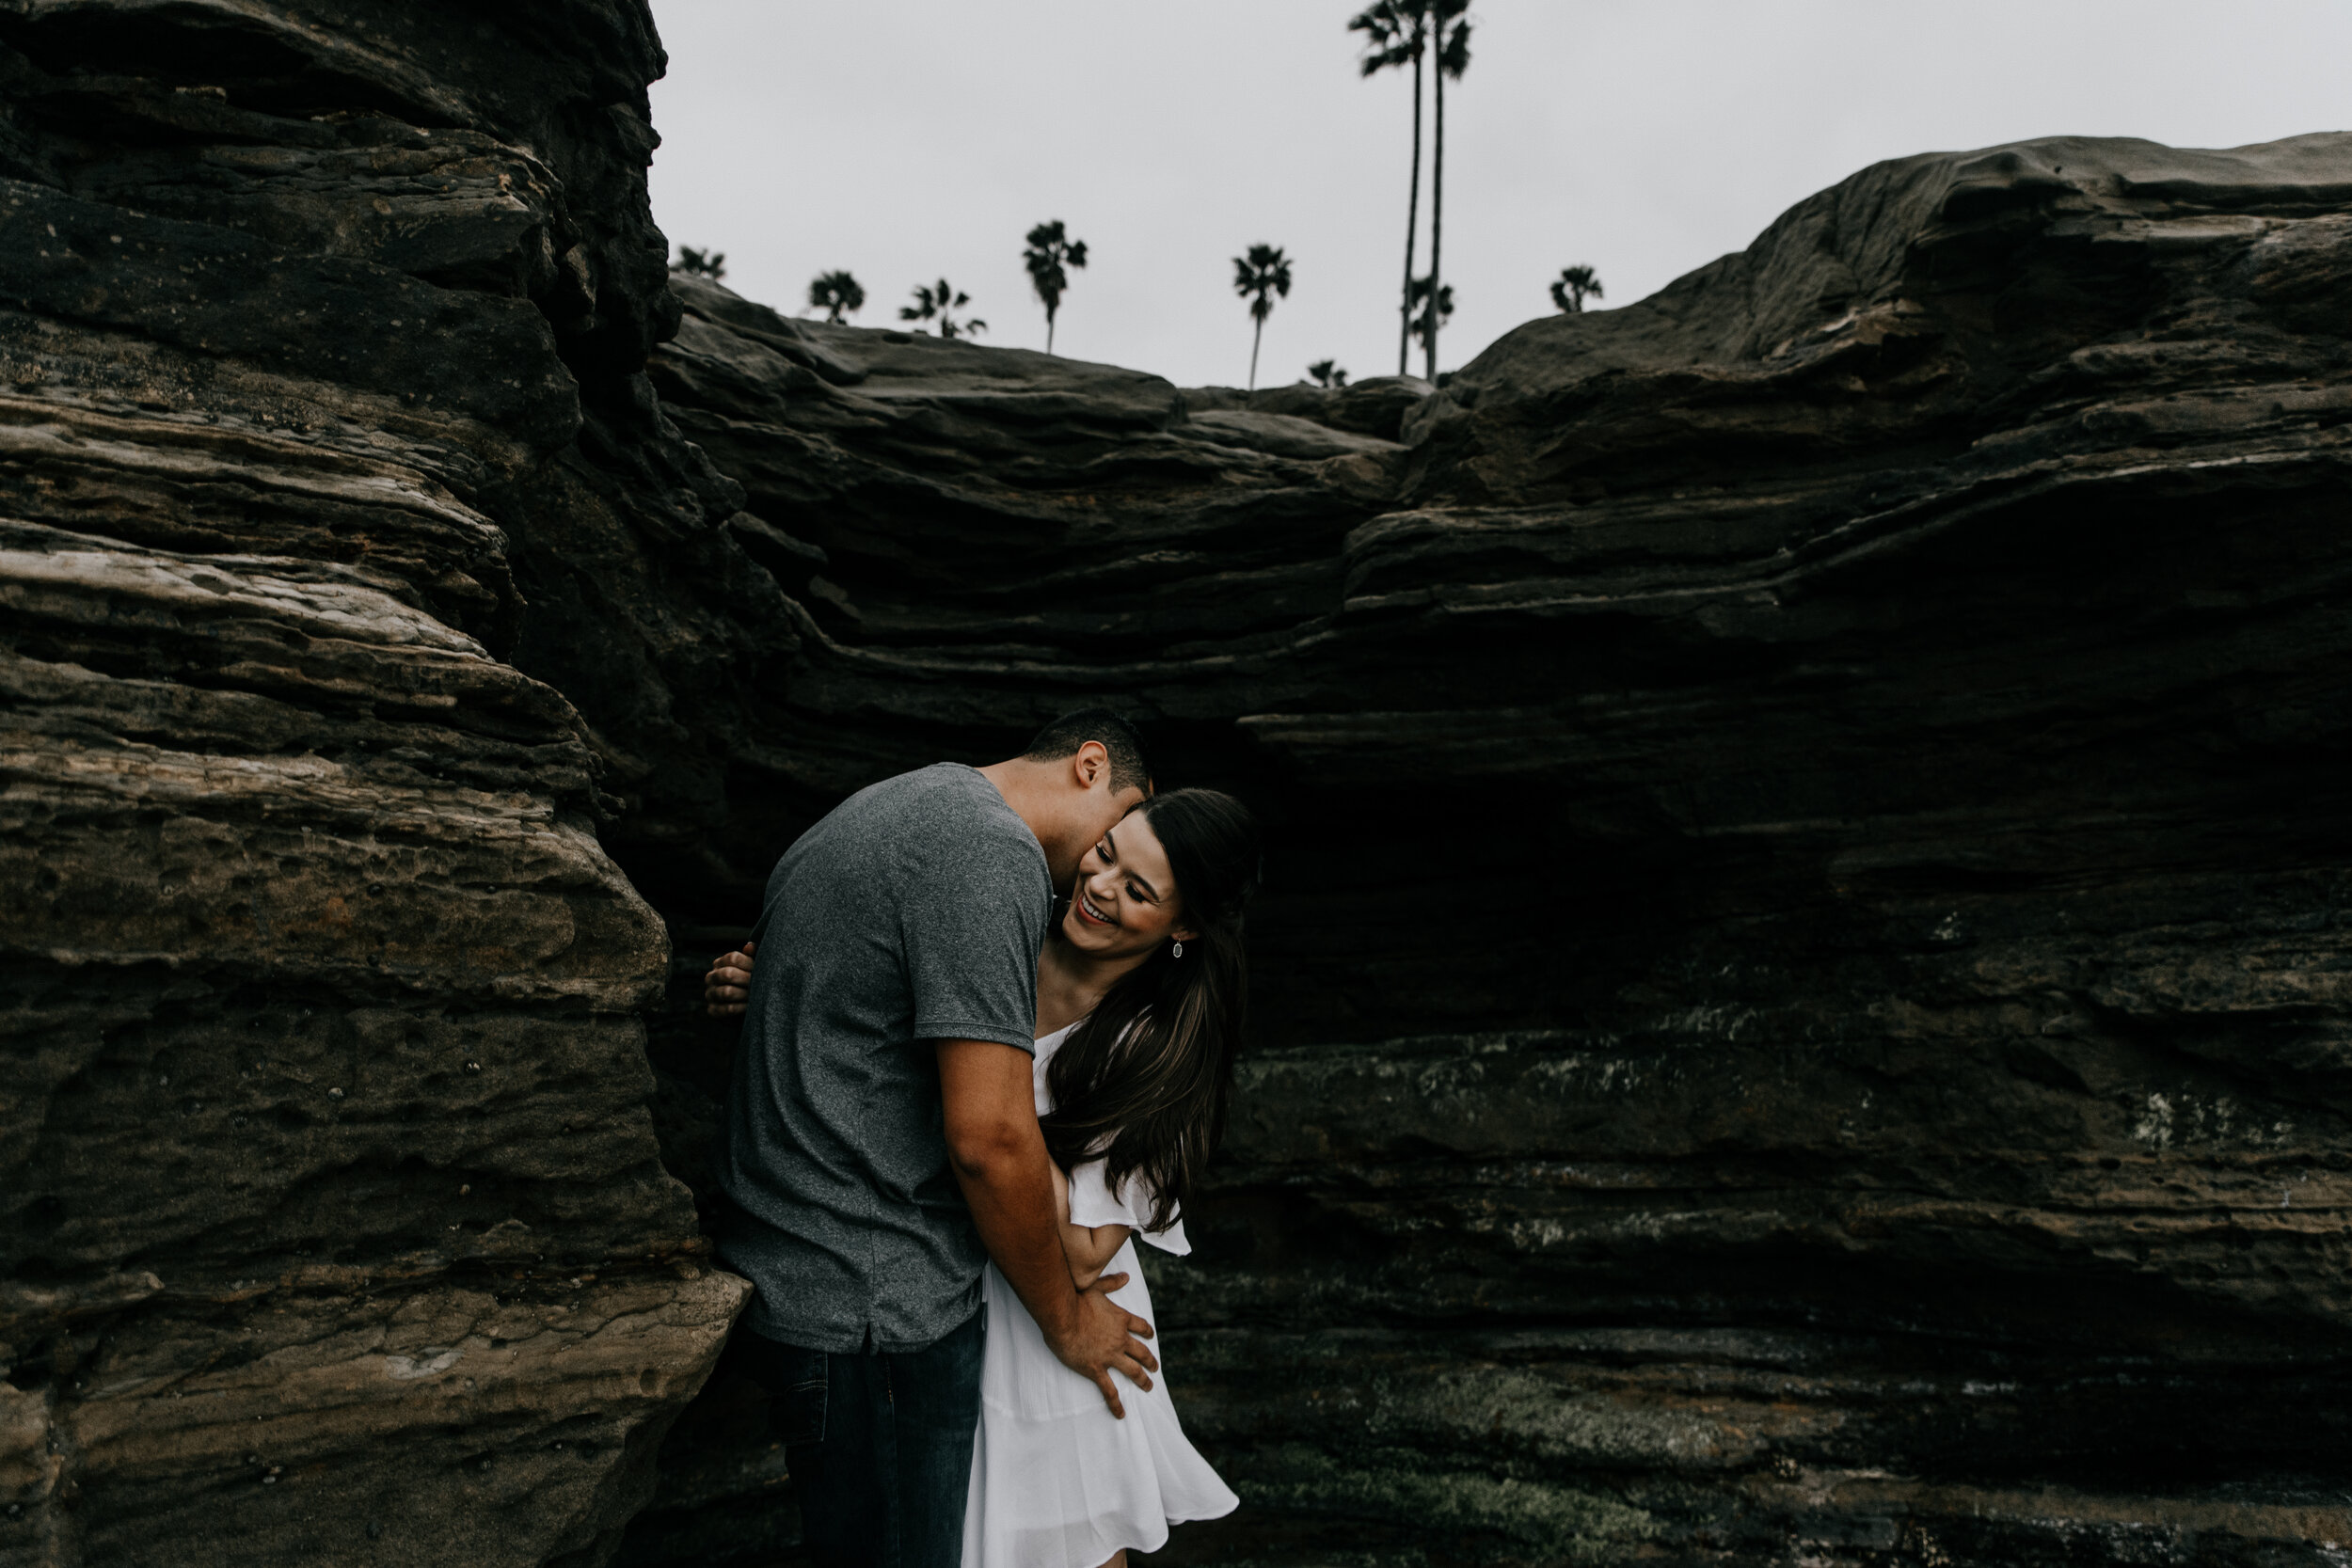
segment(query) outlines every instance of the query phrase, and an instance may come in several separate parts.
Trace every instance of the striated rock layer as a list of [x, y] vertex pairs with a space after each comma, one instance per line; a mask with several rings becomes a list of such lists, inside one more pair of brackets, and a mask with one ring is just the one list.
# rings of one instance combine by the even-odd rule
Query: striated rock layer
[[1245, 395], [1010, 350], [794, 321], [664, 268], [644, 186], [659, 42], [636, 0], [314, 5], [303, 0], [0, 0], [0, 1565], [763, 1563], [789, 1550], [782, 1464], [739, 1378], [711, 1376], [744, 1287], [700, 1262], [710, 1107], [733, 1038], [690, 1011], [691, 975], [748, 922], [775, 853], [844, 792], [914, 763], [999, 755], [1057, 710], [1107, 701], [1146, 720], [1171, 778], [1245, 793], [1276, 830], [1253, 940], [1261, 1007], [1236, 1121], [1184, 1262], [1151, 1265], [1185, 1418], [1247, 1499], [1170, 1561], [2330, 1564], [2352, 1540], [2346, 1279], [2348, 1008], [2352, 137], [2211, 152], [2074, 139], [1884, 164], [1794, 209], [1753, 245], [1628, 309], [1530, 323], [1451, 379]]
[[705, 1268], [690, 1195], [659, 1163], [640, 1014], [665, 974], [666, 932], [596, 840], [612, 803], [596, 737], [565, 697], [510, 661], [521, 611], [509, 540], [532, 509], [566, 505], [623, 430], [638, 478], [693, 459], [654, 419], [639, 369], [675, 315], [644, 193], [647, 82], [662, 60], [642, 5], [189, 5], [0, 3], [0, 1564], [599, 1563], [646, 1493], [660, 1435], [713, 1363], [745, 1288]]
[[[705, 948], [739, 930], [773, 847], [843, 789], [923, 756], [1001, 752], [1031, 720], [1092, 700], [1147, 715], [1176, 779], [1239, 788], [1278, 825], [1254, 934], [1261, 1024], [1216, 1187], [1193, 1215], [1194, 1258], [1153, 1265], [1179, 1402], [1248, 1505], [1170, 1548], [1181, 1560], [1318, 1561], [2326, 1562], [2352, 1539], [2347, 1319], [2347, 804], [2352, 562], [2352, 136], [2324, 135], [2219, 153], [2069, 139], [1878, 166], [1794, 209], [1753, 245], [1628, 309], [1530, 323], [1448, 382], [1241, 397], [1023, 353], [790, 321], [683, 278], [684, 324], [651, 369], [666, 412], [750, 497], [729, 531], [791, 597], [797, 647], [709, 702], [659, 638], [591, 655], [660, 674], [686, 745], [623, 829], [637, 883]], [[758, 1540], [777, 1479], [738, 1390], [720, 1386], [670, 1445], [668, 1493], [634, 1529], [632, 1561], [690, 1561]], [[657, 1032], [674, 1164], [695, 1171], [694, 1111], [729, 1042], [679, 1018]], [[616, 747], [651, 757], [661, 736], [590, 710]]]

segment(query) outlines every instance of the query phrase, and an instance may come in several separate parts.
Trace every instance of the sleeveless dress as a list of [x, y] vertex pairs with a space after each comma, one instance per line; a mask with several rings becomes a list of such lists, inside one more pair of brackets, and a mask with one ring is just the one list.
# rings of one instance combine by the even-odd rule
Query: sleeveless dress
[[[974, 1450], [962, 1556], [963, 1568], [1098, 1568], [1122, 1548], [1156, 1550], [1166, 1543], [1170, 1524], [1223, 1516], [1239, 1501], [1184, 1437], [1162, 1371], [1148, 1393], [1116, 1371], [1126, 1418], [1112, 1417], [1097, 1386], [1060, 1364], [1009, 1284], [991, 1263], [982, 1283], [987, 1324], [980, 1421]], [[1109, 1299], [1137, 1316], [1152, 1322], [1152, 1305], [1136, 1252], [1135, 1236], [1179, 1257], [1189, 1252], [1180, 1217], [1156, 1235], [1141, 1229], [1152, 1205], [1138, 1178], [1112, 1194], [1098, 1160], [1071, 1172], [1071, 1218], [1080, 1225], [1125, 1224], [1132, 1234], [1104, 1271], [1131, 1276]], [[1078, 1025], [1074, 1024], [1036, 1040], [1035, 1096], [1041, 1116], [1052, 1108], [1044, 1079], [1051, 1055]]]

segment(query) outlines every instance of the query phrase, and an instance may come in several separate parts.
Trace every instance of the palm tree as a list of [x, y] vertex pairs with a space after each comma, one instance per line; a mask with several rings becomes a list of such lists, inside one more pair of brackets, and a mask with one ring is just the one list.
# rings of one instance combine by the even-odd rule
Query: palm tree
[[1052, 354], [1055, 325], [1059, 299], [1070, 284], [1064, 266], [1083, 269], [1087, 264], [1087, 243], [1067, 240], [1063, 221], [1056, 220], [1036, 226], [1027, 233], [1024, 260], [1037, 293], [1045, 308], [1048, 325], [1047, 353]]
[[[1450, 285], [1437, 286], [1434, 309], [1429, 304], [1433, 278], [1415, 279], [1411, 296], [1414, 305], [1421, 308], [1421, 313], [1413, 323], [1414, 332], [1430, 351], [1434, 368], [1434, 346], [1438, 328], [1454, 311], [1453, 292]], [[1434, 383], [1436, 378], [1434, 369], [1429, 378]]]
[[[1465, 14], [1470, 0], [1430, 0], [1434, 39], [1435, 140], [1433, 156], [1431, 280], [1441, 279], [1442, 188], [1444, 124], [1444, 84], [1448, 75], [1458, 81], [1468, 68], [1470, 23]], [[1434, 383], [1437, 375], [1438, 326], [1441, 320], [1430, 322], [1423, 336], [1427, 379]]]
[[1248, 388], [1253, 391], [1263, 323], [1272, 311], [1274, 296], [1287, 296], [1292, 283], [1290, 261], [1279, 247], [1260, 244], [1250, 246], [1245, 257], [1234, 258], [1234, 292], [1249, 301], [1248, 310], [1255, 324]]
[[1406, 374], [1409, 346], [1411, 313], [1410, 295], [1414, 274], [1422, 132], [1422, 73], [1430, 0], [1378, 0], [1349, 22], [1348, 28], [1367, 35], [1360, 61], [1363, 75], [1369, 77], [1383, 70], [1411, 64], [1413, 75], [1413, 130], [1406, 247], [1400, 299], [1399, 375]]
[[1563, 268], [1560, 277], [1551, 283], [1549, 291], [1551, 299], [1559, 310], [1565, 313], [1581, 313], [1586, 297], [1603, 298], [1602, 284], [1592, 267], [1583, 263]]
[[1309, 376], [1315, 386], [1329, 388], [1344, 388], [1348, 383], [1349, 373], [1344, 368], [1338, 366], [1333, 359], [1327, 358], [1312, 363], [1307, 368]]
[[847, 270], [835, 270], [821, 274], [812, 279], [808, 290], [807, 302], [810, 309], [825, 310], [828, 323], [837, 325], [842, 324], [845, 313], [853, 313], [862, 309], [866, 296], [862, 286]]
[[707, 277], [714, 280], [723, 279], [725, 256], [723, 252], [707, 252], [693, 247], [680, 245], [678, 260], [672, 264], [672, 270]]
[[958, 323], [950, 313], [970, 304], [970, 296], [955, 290], [943, 277], [935, 286], [917, 286], [913, 292], [916, 304], [899, 308], [899, 319], [912, 322], [937, 321], [940, 337], [950, 340], [976, 335], [986, 330], [987, 323], [976, 318]]

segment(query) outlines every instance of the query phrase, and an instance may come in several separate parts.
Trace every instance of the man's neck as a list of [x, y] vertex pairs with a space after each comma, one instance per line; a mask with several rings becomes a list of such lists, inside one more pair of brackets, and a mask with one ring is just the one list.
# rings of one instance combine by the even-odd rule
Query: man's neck
[[975, 769], [994, 786], [1009, 807], [1051, 852], [1047, 842], [1046, 789], [1048, 769], [1027, 758], [1012, 758]]

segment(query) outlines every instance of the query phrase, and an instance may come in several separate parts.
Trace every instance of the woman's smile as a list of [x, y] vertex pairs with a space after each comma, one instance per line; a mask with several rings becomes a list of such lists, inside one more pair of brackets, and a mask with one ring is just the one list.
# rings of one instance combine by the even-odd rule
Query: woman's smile
[[1140, 807], [1097, 842], [1082, 859], [1057, 928], [1060, 936], [1094, 962], [1131, 962], [1171, 940], [1191, 940], [1195, 933], [1180, 927], [1182, 904], [1165, 849]]

